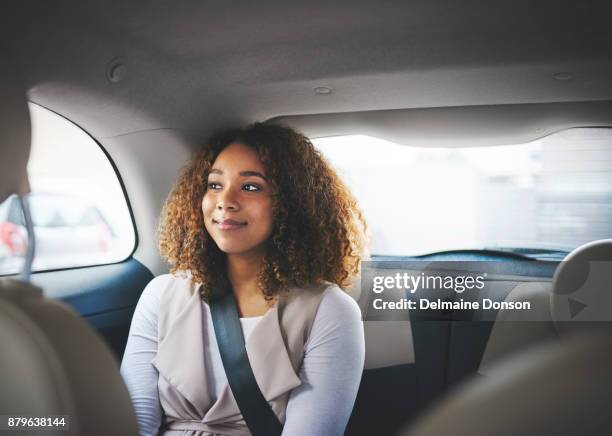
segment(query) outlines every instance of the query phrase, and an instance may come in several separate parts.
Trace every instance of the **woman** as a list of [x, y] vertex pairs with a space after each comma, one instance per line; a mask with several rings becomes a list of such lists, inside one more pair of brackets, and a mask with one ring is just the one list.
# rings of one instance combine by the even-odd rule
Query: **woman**
[[354, 404], [364, 362], [363, 330], [358, 306], [344, 291], [358, 273], [366, 225], [353, 197], [307, 138], [291, 129], [267, 123], [257, 123], [244, 129], [235, 129], [219, 134], [188, 163], [165, 205], [160, 226], [160, 251], [171, 265], [171, 273], [155, 278], [145, 289], [136, 308], [121, 369], [132, 398], [142, 434], [237, 435], [250, 434], [229, 387], [214, 332], [208, 301], [229, 282], [235, 299], [249, 359], [257, 384], [283, 426], [283, 435], [342, 435]]

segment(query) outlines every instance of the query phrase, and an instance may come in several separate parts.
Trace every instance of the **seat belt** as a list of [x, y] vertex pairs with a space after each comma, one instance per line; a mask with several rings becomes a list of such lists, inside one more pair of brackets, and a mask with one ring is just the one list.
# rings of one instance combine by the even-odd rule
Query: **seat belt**
[[230, 286], [224, 294], [213, 298], [209, 302], [215, 334], [226, 375], [232, 392], [243, 417], [253, 436], [279, 436], [282, 432], [282, 425], [270, 405], [264, 397], [258, 386], [251, 367], [246, 350], [244, 337], [232, 289]]

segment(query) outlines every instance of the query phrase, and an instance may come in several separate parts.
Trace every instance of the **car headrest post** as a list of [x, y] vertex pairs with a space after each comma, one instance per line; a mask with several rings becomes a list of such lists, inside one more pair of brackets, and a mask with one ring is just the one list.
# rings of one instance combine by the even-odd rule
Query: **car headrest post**
[[32, 266], [35, 250], [35, 237], [28, 197], [19, 195], [19, 199], [25, 222], [27, 231], [27, 249], [23, 268], [20, 277], [20, 281], [29, 282], [31, 277]]

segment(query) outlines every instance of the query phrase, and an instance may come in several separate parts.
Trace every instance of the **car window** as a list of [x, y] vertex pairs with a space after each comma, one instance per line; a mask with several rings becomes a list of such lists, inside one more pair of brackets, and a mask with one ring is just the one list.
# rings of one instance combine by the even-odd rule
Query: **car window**
[[[32, 148], [28, 171], [32, 192], [28, 195], [36, 241], [36, 250], [33, 266], [34, 271], [113, 263], [127, 258], [133, 251], [136, 239], [131, 216], [120, 182], [108, 158], [97, 143], [88, 135], [69, 121], [37, 105], [30, 104], [32, 123]], [[20, 203], [14, 195], [0, 205], [0, 274], [15, 274], [22, 268], [27, 244], [27, 234]]]
[[356, 195], [370, 226], [373, 254], [388, 255], [417, 255], [456, 249], [492, 249], [513, 251], [536, 257], [556, 253], [560, 256], [583, 243], [612, 236], [612, 129], [598, 128], [581, 128], [563, 131], [527, 144], [464, 148], [425, 148], [405, 146], [366, 136], [348, 136], [316, 139], [315, 144], [336, 168]]

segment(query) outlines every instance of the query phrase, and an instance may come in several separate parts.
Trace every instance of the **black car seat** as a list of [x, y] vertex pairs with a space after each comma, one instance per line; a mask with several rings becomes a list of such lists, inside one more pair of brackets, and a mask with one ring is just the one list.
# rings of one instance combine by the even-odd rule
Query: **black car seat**
[[[63, 416], [65, 425], [40, 427], [40, 420], [24, 424], [29, 426], [38, 421], [39, 427], [26, 427], [29, 431], [23, 434], [105, 436], [114, 434], [137, 435], [137, 424], [127, 390], [120, 376], [118, 365], [104, 342], [80, 316], [64, 304], [44, 298], [41, 289], [28, 283], [29, 266], [26, 260], [25, 282], [7, 278], [0, 278], [0, 412], [4, 420], [0, 424], [0, 433], [16, 428], [8, 427], [7, 417], [34, 417], [39, 418]], [[30, 147], [30, 119], [25, 94], [16, 75], [7, 69], [11, 63], [3, 56], [4, 61], [0, 71], [0, 203], [13, 193], [23, 196], [29, 191], [26, 169]], [[29, 259], [34, 255], [30, 249]], [[30, 221], [25, 210], [26, 221]]]

